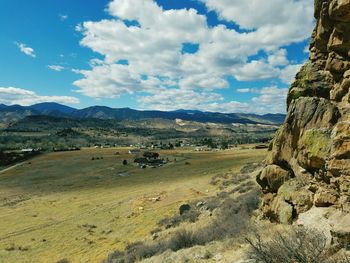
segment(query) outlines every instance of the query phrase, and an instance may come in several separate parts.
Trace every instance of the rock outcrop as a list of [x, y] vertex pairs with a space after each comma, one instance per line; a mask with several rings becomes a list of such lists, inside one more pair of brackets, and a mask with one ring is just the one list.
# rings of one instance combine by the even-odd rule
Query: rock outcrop
[[315, 0], [315, 17], [317, 21], [310, 45], [310, 57], [308, 62], [302, 67], [290, 89], [287, 100], [288, 113], [284, 123], [276, 134], [271, 144], [269, 154], [266, 160], [266, 166], [256, 179], [263, 189], [263, 196], [262, 213], [270, 220], [283, 223], [290, 223], [297, 219], [299, 215], [314, 207], [331, 207], [346, 214], [350, 212], [350, 0]]

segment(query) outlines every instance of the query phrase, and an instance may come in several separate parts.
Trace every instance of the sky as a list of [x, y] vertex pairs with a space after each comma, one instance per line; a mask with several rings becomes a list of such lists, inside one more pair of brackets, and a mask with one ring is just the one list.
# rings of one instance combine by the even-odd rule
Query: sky
[[313, 13], [313, 0], [144, 0], [0, 0], [0, 103], [10, 105], [16, 104], [27, 105], [43, 102], [57, 102], [77, 108], [100, 105], [116, 108], [130, 107], [136, 109], [171, 110], [188, 109], [219, 112], [265, 113], [284, 113], [286, 109], [285, 101], [289, 86], [298, 70], [308, 57], [308, 45], [314, 24]]

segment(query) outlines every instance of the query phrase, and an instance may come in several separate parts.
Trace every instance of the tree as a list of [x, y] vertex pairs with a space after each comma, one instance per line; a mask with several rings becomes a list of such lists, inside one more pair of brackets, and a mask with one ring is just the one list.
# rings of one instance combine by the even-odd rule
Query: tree
[[224, 149], [228, 149], [229, 146], [227, 141], [222, 141], [220, 147], [222, 148], [220, 149], [226, 150]]
[[142, 155], [146, 158], [150, 158], [157, 159], [159, 157], [159, 153], [155, 152], [146, 152]]

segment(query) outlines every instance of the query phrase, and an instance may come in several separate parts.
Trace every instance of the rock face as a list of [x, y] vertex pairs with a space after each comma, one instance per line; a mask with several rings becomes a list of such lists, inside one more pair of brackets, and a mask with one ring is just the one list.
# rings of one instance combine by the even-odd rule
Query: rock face
[[271, 144], [265, 167], [256, 179], [263, 189], [263, 196], [262, 213], [270, 220], [283, 223], [290, 223], [297, 219], [299, 215], [314, 207], [331, 207], [343, 213], [350, 213], [350, 0], [315, 0], [315, 16], [317, 23], [312, 35], [309, 61], [302, 67], [290, 89], [287, 100], [288, 113], [284, 123], [276, 134]]

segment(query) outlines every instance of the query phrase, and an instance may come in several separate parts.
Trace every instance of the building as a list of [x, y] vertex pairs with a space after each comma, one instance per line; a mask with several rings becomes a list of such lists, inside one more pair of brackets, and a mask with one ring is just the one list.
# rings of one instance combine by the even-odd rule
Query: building
[[127, 152], [130, 154], [135, 154], [133, 155], [139, 154], [142, 152], [138, 149], [131, 149]]

